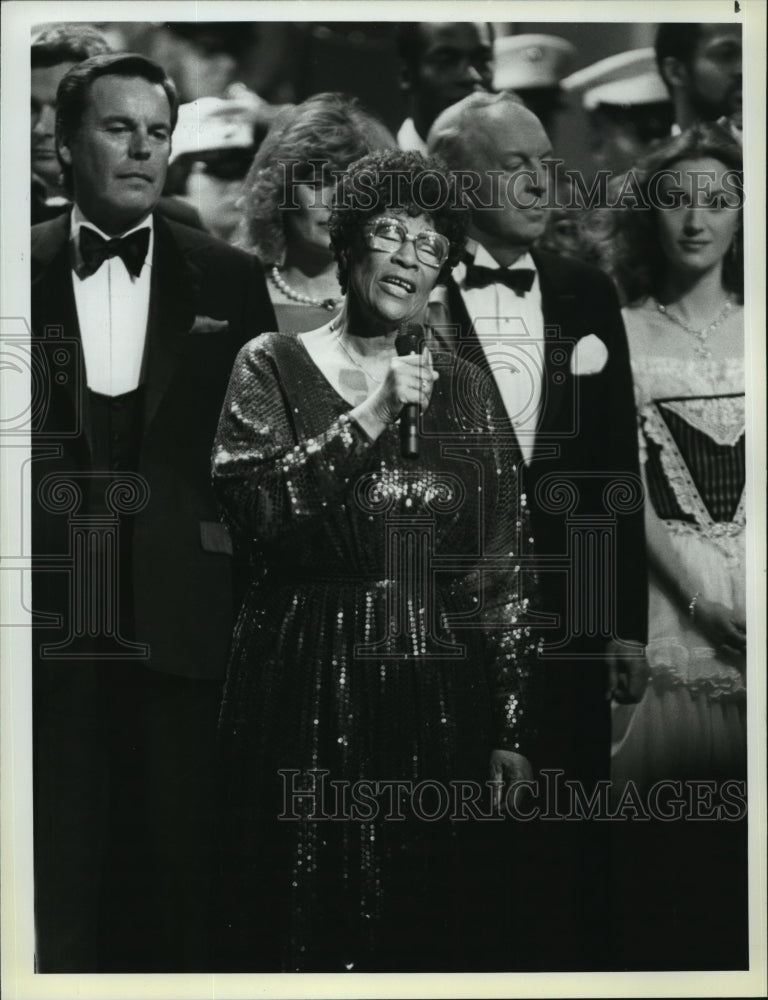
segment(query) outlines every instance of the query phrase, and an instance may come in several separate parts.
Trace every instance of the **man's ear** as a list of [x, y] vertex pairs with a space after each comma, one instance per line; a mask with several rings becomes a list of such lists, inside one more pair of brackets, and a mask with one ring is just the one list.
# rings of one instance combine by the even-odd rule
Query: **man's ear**
[[682, 87], [687, 86], [689, 79], [688, 69], [682, 61], [676, 57], [668, 56], [661, 61], [660, 70], [662, 77], [669, 87]]

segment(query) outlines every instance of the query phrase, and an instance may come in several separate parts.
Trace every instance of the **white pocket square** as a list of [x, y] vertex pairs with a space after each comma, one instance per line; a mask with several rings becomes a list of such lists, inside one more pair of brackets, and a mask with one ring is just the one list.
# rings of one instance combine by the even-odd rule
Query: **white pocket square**
[[602, 340], [594, 334], [589, 334], [577, 342], [570, 358], [570, 370], [573, 375], [586, 375], [599, 373], [604, 367], [608, 358], [608, 351]]
[[191, 334], [206, 333], [223, 333], [228, 331], [229, 327], [228, 320], [221, 320], [202, 315], [196, 315], [190, 332]]

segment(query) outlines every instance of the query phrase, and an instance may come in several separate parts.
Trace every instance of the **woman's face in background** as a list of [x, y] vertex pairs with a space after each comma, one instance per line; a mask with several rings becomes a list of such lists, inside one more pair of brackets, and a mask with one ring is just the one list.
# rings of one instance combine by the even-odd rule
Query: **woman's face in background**
[[659, 238], [664, 256], [672, 268], [687, 273], [704, 273], [719, 265], [728, 251], [739, 228], [741, 217], [740, 199], [735, 171], [713, 157], [680, 160], [661, 174], [654, 196], [658, 207], [656, 211]]
[[293, 185], [292, 192], [293, 204], [298, 207], [286, 207], [282, 214], [286, 245], [290, 257], [290, 249], [299, 250], [303, 255], [326, 256], [329, 260], [334, 256], [331, 250], [328, 226], [335, 187], [335, 183], [316, 185], [307, 183]]

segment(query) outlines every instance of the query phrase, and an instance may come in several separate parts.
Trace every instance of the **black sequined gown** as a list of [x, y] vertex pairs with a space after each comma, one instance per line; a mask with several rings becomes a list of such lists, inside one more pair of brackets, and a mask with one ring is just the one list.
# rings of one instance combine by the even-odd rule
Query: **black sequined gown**
[[[529, 596], [516, 560], [521, 520], [515, 465], [517, 454], [505, 416], [476, 368], [442, 355], [434, 362], [441, 373], [423, 422], [419, 460], [402, 460], [396, 427], [372, 443], [297, 338], [270, 333], [246, 345], [235, 364], [214, 450], [214, 479], [226, 519], [240, 549], [248, 551], [254, 575], [236, 626], [220, 721], [222, 760], [220, 969], [308, 970], [449, 968], [468, 942], [461, 928], [477, 879], [495, 879], [499, 871], [486, 856], [477, 872], [467, 861], [468, 826], [482, 837], [499, 824], [455, 823], [436, 783], [454, 796], [460, 779], [485, 783], [492, 748], [525, 749], [532, 641], [525, 620]], [[396, 792], [393, 782], [429, 782], [415, 811], [409, 785]]]

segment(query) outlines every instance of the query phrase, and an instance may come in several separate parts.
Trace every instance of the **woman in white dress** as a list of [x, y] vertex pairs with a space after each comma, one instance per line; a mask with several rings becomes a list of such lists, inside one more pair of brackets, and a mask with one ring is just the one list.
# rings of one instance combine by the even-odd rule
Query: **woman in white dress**
[[638, 189], [649, 200], [650, 210], [614, 211], [610, 238], [603, 243], [609, 254], [608, 265], [630, 304], [623, 311], [629, 341], [639, 423], [641, 463], [646, 489], [646, 526], [650, 573], [648, 661], [651, 681], [640, 705], [614, 706], [613, 765], [614, 792], [620, 793], [629, 779], [642, 790], [663, 779], [744, 779], [746, 771], [745, 473], [745, 432], [741, 150], [726, 130], [716, 125], [701, 125], [663, 143], [634, 172]]

